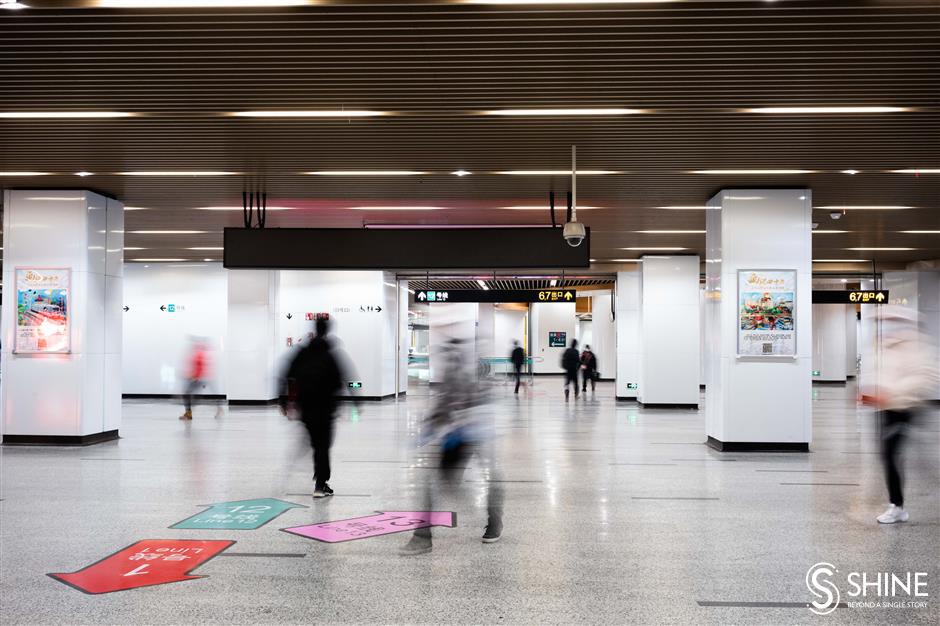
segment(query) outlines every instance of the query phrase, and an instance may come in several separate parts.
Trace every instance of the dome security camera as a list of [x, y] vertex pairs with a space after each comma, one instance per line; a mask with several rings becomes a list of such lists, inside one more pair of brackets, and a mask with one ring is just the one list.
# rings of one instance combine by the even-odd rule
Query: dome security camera
[[584, 224], [579, 222], [568, 222], [564, 224], [563, 231], [564, 238], [570, 247], [579, 247], [586, 237], [586, 229]]
[[832, 220], [838, 220], [841, 218], [842, 214], [841, 212], [834, 211], [829, 214], [829, 215]]

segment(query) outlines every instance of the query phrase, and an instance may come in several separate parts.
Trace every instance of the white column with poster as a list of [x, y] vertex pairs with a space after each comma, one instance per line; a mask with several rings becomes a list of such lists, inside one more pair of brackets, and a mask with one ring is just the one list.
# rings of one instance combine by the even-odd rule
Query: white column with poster
[[123, 262], [123, 204], [87, 190], [11, 190], [4, 192], [4, 249], [3, 282], [8, 288], [10, 304], [2, 310], [2, 379], [0, 393], [4, 444], [85, 445], [118, 437], [121, 407], [121, 346]]
[[811, 396], [812, 339], [811, 264], [811, 192], [807, 189], [736, 189], [719, 191], [708, 203], [706, 249], [706, 432], [709, 444], [718, 450], [745, 450], [807, 451], [812, 435]]

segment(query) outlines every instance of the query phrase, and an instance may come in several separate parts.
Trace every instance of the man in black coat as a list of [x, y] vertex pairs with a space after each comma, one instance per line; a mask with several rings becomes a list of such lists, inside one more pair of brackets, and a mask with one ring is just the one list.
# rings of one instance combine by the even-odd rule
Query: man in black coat
[[514, 347], [510, 355], [510, 359], [513, 366], [515, 382], [515, 388], [514, 393], [518, 393], [521, 381], [522, 369], [525, 363], [525, 351], [520, 345], [518, 341], [513, 341]]
[[576, 339], [572, 339], [570, 347], [564, 351], [561, 361], [561, 365], [565, 371], [565, 398], [568, 402], [570, 392], [569, 388], [569, 384], [573, 385], [576, 399], [579, 397], [578, 376], [578, 372], [580, 368], [580, 355], [577, 349], [578, 343]]
[[294, 400], [300, 412], [301, 418], [308, 432], [313, 450], [315, 488], [313, 498], [321, 498], [333, 495], [333, 491], [327, 483], [331, 476], [330, 449], [333, 439], [335, 413], [337, 405], [336, 397], [342, 386], [342, 371], [327, 338], [329, 323], [327, 319], [316, 319], [316, 336], [299, 351], [290, 364], [285, 377], [289, 393], [281, 396], [281, 409], [286, 414], [288, 397]]

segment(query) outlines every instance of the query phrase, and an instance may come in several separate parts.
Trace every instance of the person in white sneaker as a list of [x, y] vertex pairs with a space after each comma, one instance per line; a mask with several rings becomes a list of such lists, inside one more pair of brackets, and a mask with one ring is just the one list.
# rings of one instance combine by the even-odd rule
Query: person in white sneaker
[[938, 373], [936, 363], [931, 361], [924, 347], [930, 339], [919, 332], [915, 312], [908, 308], [894, 305], [885, 305], [879, 312], [881, 328], [881, 340], [877, 348], [874, 366], [863, 381], [861, 392], [862, 401], [879, 409], [882, 442], [881, 455], [884, 464], [890, 504], [889, 508], [876, 519], [879, 523], [890, 524], [909, 521], [909, 514], [904, 508], [902, 476], [903, 459], [902, 451], [907, 432], [918, 407], [926, 398], [931, 389], [936, 389]]

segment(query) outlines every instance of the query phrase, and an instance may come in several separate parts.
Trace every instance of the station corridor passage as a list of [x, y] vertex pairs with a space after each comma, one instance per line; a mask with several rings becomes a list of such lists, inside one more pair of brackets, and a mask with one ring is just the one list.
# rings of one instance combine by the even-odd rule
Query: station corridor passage
[[[495, 388], [498, 440], [506, 500], [504, 533], [498, 544], [480, 543], [486, 517], [483, 479], [472, 463], [463, 478], [464, 493], [434, 508], [456, 512], [456, 527], [434, 528], [434, 551], [417, 557], [398, 554], [410, 532], [330, 544], [279, 531], [283, 528], [370, 515], [378, 511], [420, 511], [422, 483], [429, 470], [415, 461], [416, 434], [428, 400], [426, 387], [413, 389], [405, 400], [343, 405], [337, 425], [331, 498], [312, 501], [309, 452], [298, 423], [286, 420], [275, 407], [233, 407], [218, 421], [211, 406], [197, 406], [193, 423], [178, 422], [179, 405], [161, 401], [125, 401], [121, 440], [83, 448], [2, 448], [1, 618], [4, 624], [199, 623], [797, 623], [817, 619], [804, 604], [811, 599], [803, 580], [810, 565], [823, 561], [857, 571], [928, 571], [931, 595], [937, 589], [940, 506], [938, 499], [938, 410], [923, 419], [908, 458], [909, 523], [884, 527], [874, 522], [886, 501], [873, 415], [856, 407], [854, 385], [814, 387], [814, 437], [810, 453], [719, 453], [704, 445], [703, 411], [644, 408], [632, 402], [615, 402], [612, 384], [599, 384], [596, 395], [565, 404], [559, 379], [546, 376], [515, 398], [509, 386]], [[234, 539], [236, 544], [194, 570], [195, 579], [99, 595], [86, 595], [45, 574], [77, 571], [143, 539]], [[309, 507], [289, 509], [256, 530], [192, 530], [168, 528], [214, 503], [273, 497]], [[825, 619], [833, 623], [937, 623], [938, 601], [931, 596], [927, 609], [838, 609]]]

